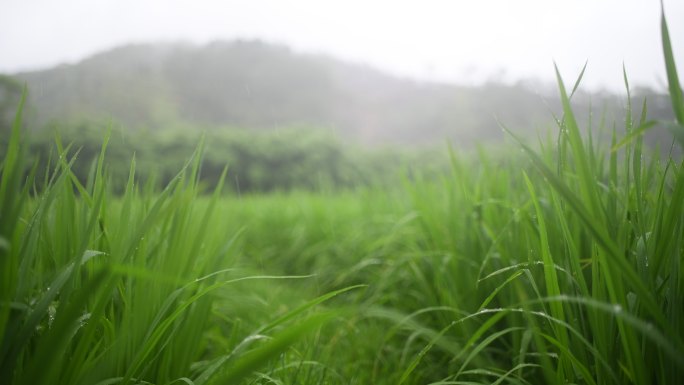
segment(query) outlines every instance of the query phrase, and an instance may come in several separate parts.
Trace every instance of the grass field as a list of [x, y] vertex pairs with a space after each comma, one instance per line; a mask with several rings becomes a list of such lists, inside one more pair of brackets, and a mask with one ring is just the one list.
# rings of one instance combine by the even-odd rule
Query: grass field
[[[99, 162], [93, 165], [88, 181], [79, 181], [70, 170], [76, 150], [57, 146], [61, 155], [46, 172], [25, 172], [26, 146], [20, 136], [21, 110], [0, 172], [0, 225], [0, 384], [527, 384], [564, 383], [591, 384], [668, 384], [684, 378], [684, 171], [681, 163], [648, 156], [639, 133], [656, 125], [648, 120], [647, 102], [626, 100], [624, 127], [613, 130], [613, 141], [594, 141], [588, 131], [602, 128], [578, 127], [571, 105], [572, 91], [558, 78], [564, 111], [553, 134], [535, 144], [512, 144], [509, 157], [488, 155], [486, 149], [473, 159], [451, 153], [451, 173], [438, 178], [413, 175], [395, 188], [370, 188], [344, 192], [297, 192], [227, 197], [218, 189], [205, 195], [198, 185], [202, 147], [162, 192], [138, 183], [132, 161], [129, 183], [115, 188], [107, 181], [106, 138]], [[684, 145], [684, 105], [663, 17], [663, 41], [671, 98], [677, 121], [658, 125], [671, 127], [677, 145]], [[37, 193], [33, 185], [47, 186]]]

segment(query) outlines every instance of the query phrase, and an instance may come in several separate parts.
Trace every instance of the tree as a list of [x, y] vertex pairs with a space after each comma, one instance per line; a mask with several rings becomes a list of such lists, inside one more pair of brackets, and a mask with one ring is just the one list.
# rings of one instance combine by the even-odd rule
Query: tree
[[21, 96], [23, 87], [19, 81], [7, 75], [0, 75], [0, 133], [7, 134], [2, 137], [6, 137], [9, 133]]

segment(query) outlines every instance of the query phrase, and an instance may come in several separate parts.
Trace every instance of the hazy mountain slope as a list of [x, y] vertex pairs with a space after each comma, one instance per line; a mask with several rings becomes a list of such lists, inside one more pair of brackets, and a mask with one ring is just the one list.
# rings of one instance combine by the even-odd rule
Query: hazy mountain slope
[[479, 87], [470, 87], [418, 82], [389, 76], [371, 68], [339, 61], [325, 56], [297, 53], [285, 47], [252, 41], [234, 41], [198, 46], [186, 44], [150, 44], [125, 46], [96, 55], [77, 64], [60, 66], [49, 70], [15, 74], [16, 78], [29, 84], [33, 126], [40, 127], [53, 120], [69, 123], [113, 120], [130, 129], [147, 128], [157, 130], [167, 127], [210, 127], [231, 126], [259, 130], [298, 124], [336, 131], [340, 136], [368, 143], [396, 142], [413, 144], [438, 142], [448, 138], [457, 143], [469, 144], [474, 141], [502, 137], [496, 118], [512, 128], [528, 134], [552, 122], [552, 110], [558, 110], [554, 95], [539, 96], [525, 87], [490, 84]]

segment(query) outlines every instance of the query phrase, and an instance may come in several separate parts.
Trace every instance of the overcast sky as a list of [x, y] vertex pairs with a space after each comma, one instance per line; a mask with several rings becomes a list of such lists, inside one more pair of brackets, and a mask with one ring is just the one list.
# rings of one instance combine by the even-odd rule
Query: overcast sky
[[[603, 87], [622, 89], [622, 62], [626, 65], [631, 82], [661, 87], [665, 80], [659, 32], [660, 5], [658, 0], [443, 0], [347, 0], [343, 1], [301, 0], [0, 0], [0, 72], [6, 73], [76, 62], [92, 54], [124, 43], [179, 40], [202, 43], [218, 39], [255, 38], [286, 44], [304, 52], [321, 52], [356, 62], [363, 62], [398, 75], [426, 79], [473, 84], [489, 79], [512, 81], [521, 78], [553, 79], [553, 60], [557, 62], [567, 82], [578, 73], [585, 61], [589, 62], [585, 85], [592, 88]], [[684, 0], [664, 0], [679, 70], [684, 62]]]

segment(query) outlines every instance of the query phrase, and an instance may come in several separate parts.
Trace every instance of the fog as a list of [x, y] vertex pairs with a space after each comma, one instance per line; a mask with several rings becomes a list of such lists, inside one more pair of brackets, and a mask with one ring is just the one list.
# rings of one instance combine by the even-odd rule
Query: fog
[[[557, 63], [566, 77], [574, 77], [587, 60], [589, 64], [584, 85], [590, 89], [607, 88], [614, 91], [623, 90], [622, 67], [624, 62], [633, 83], [663, 88], [664, 79], [659, 36], [659, 2], [638, 0], [577, 1], [507, 0], [472, 1], [368, 1], [260, 0], [254, 1], [114, 0], [4, 0], [0, 17], [0, 72], [13, 72], [50, 67], [61, 63], [76, 62], [94, 53], [130, 42], [185, 41], [198, 43], [239, 38], [256, 38], [288, 45], [303, 52], [322, 52], [347, 60], [368, 64], [397, 75], [420, 79], [473, 85], [492, 80], [511, 83], [523, 79], [553, 80], [553, 61]], [[684, 1], [664, 1], [670, 25], [674, 49], [680, 64], [684, 58]]]

